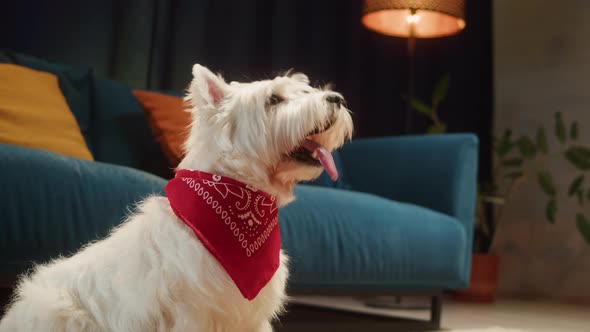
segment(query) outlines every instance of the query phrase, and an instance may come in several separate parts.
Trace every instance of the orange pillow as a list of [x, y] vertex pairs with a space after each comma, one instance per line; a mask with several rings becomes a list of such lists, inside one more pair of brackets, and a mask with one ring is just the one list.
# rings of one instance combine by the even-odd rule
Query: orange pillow
[[176, 167], [181, 160], [184, 154], [182, 146], [185, 141], [188, 137], [191, 120], [190, 113], [184, 110], [188, 107], [183, 102], [182, 98], [159, 93], [140, 90], [133, 90], [133, 93], [140, 103], [149, 122], [153, 133], [171, 167]]

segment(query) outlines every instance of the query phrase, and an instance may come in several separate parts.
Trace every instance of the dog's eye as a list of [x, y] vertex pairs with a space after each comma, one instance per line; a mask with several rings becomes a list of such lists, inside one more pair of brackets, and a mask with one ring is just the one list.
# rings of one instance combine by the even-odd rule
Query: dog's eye
[[274, 94], [270, 96], [267, 101], [267, 104], [272, 106], [275, 105], [276, 105], [284, 101], [284, 100], [282, 97], [275, 94]]

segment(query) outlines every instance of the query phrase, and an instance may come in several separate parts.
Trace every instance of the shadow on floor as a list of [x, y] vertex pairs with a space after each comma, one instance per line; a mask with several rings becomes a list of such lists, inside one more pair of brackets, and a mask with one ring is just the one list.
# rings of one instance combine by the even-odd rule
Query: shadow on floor
[[346, 312], [300, 305], [290, 305], [287, 310], [287, 314], [281, 318], [280, 322], [274, 323], [275, 331], [280, 332], [320, 332], [328, 331], [351, 332], [397, 332], [411, 332], [434, 331], [438, 330], [437, 326], [428, 322], [405, 319], [400, 319]]

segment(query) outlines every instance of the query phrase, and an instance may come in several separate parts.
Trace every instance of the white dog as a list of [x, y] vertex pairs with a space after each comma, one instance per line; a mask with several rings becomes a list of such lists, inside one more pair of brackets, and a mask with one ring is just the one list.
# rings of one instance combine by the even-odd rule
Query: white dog
[[[193, 78], [185, 100], [190, 103], [193, 122], [188, 140], [185, 145], [186, 156], [180, 164], [177, 176], [166, 188], [167, 197], [151, 197], [140, 203], [136, 213], [103, 240], [88, 245], [75, 255], [35, 267], [35, 271], [20, 281], [12, 304], [0, 324], [0, 332], [85, 331], [247, 331], [272, 331], [271, 322], [281, 311], [286, 298], [287, 258], [281, 251], [275, 210], [294, 199], [292, 191], [297, 182], [313, 179], [321, 174], [323, 167], [335, 180], [337, 173], [329, 152], [343, 144], [352, 135], [352, 119], [340, 95], [327, 89], [312, 88], [305, 74], [293, 74], [250, 83], [227, 83], [204, 67], [196, 64], [193, 68]], [[200, 214], [204, 216], [191, 219], [184, 214]], [[206, 230], [210, 225], [222, 225], [212, 230]], [[203, 207], [192, 211], [199, 203]]]

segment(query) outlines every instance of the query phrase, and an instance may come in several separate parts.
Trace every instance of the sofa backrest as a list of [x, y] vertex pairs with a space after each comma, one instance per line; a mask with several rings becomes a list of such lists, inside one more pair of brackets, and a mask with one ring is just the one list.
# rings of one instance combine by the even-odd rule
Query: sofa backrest
[[52, 73], [58, 77], [59, 85], [70, 108], [76, 119], [88, 146], [96, 161], [121, 165], [141, 169], [160, 176], [169, 176], [173, 173], [167, 166], [165, 159], [154, 139], [145, 116], [139, 103], [132, 94], [130, 86], [117, 82], [97, 77], [90, 67], [76, 66], [54, 63], [41, 59], [5, 49], [0, 49], [0, 63], [11, 63], [41, 71]]
[[[77, 120], [87, 144], [96, 161], [126, 166], [143, 170], [167, 178], [173, 175], [172, 169], [167, 165], [166, 160], [150, 129], [149, 124], [140, 104], [132, 93], [132, 87], [122, 83], [97, 77], [90, 67], [74, 66], [49, 62], [45, 60], [4, 49], [0, 49], [0, 63], [12, 63], [38, 70], [50, 72], [58, 76], [60, 87], [73, 113]], [[340, 176], [339, 181], [333, 182], [325, 172], [310, 184], [344, 189], [349, 187], [346, 182], [339, 154], [336, 150], [333, 154]], [[181, 96], [180, 92], [166, 91], [156, 91], [176, 96]]]

